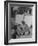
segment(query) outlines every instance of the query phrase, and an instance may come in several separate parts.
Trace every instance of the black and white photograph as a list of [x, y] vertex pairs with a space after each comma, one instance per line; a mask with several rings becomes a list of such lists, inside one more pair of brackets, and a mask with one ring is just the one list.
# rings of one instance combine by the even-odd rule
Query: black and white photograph
[[10, 43], [14, 44], [15, 42], [15, 44], [24, 43], [37, 43], [37, 33], [36, 35], [37, 31], [37, 23], [36, 25], [37, 21], [37, 18], [36, 20], [37, 16], [37, 12], [36, 14], [37, 10], [37, 2], [29, 2], [15, 1], [8, 1], [4, 3], [6, 5], [4, 7], [5, 11], [4, 9], [5, 13], [4, 11], [5, 15], [4, 14], [5, 18], [5, 35], [4, 33], [5, 37], [4, 38], [6, 39], [4, 39], [7, 44], [7, 41], [10, 45]]

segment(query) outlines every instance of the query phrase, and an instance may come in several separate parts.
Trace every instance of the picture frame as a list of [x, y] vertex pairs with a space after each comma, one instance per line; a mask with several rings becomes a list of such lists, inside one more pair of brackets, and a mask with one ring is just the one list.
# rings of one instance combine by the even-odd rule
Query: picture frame
[[[4, 1], [4, 43], [5, 45], [9, 45], [9, 44], [32, 44], [32, 43], [37, 43], [37, 2], [31, 2], [31, 1]], [[31, 15], [32, 14], [32, 24], [33, 24], [33, 27], [32, 28], [34, 28], [32, 29], [33, 31], [32, 31], [32, 37], [31, 38], [29, 37], [29, 38], [21, 38], [22, 39], [18, 38], [18, 39], [13, 39], [11, 38], [10, 33], [12, 32], [10, 30], [11, 30], [11, 27], [12, 25], [10, 24], [10, 21], [13, 21], [13, 20], [11, 20], [12, 17], [14, 18], [15, 16], [12, 16], [13, 15], [13, 10], [15, 10], [18, 9], [18, 7], [25, 7], [25, 8], [28, 8], [25, 11], [27, 16], [28, 14]], [[14, 15], [18, 15], [18, 14], [21, 14], [22, 15], [22, 13], [21, 12], [18, 12], [18, 13], [16, 12], [16, 13], [14, 13]], [[17, 22], [17, 20], [18, 20], [18, 23], [19, 23], [19, 20], [21, 20], [20, 18], [19, 20], [17, 19], [17, 17], [16, 17], [16, 21], [14, 20], [15, 22]], [[31, 12], [31, 7], [32, 7], [32, 12]], [[28, 25], [28, 21], [26, 20]], [[16, 9], [13, 9], [15, 7]], [[30, 11], [29, 11], [30, 8]], [[18, 16], [19, 17], [20, 15]], [[27, 14], [27, 13], [29, 13]], [[21, 17], [22, 18], [22, 16]], [[16, 36], [14, 35], [14, 36]], [[25, 36], [25, 37], [27, 37]], [[11, 10], [12, 9], [12, 10]], [[24, 13], [24, 12], [23, 12]], [[27, 17], [26, 17], [27, 18]], [[10, 32], [10, 33], [9, 33]], [[10, 39], [11, 39], [11, 40]]]

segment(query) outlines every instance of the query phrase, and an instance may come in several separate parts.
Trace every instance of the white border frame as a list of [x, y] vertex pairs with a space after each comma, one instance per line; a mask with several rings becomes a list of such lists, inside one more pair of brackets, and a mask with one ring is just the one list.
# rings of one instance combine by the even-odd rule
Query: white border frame
[[[33, 5], [34, 5], [33, 8], [33, 20], [32, 18], [33, 22], [33, 27], [32, 34], [33, 32], [32, 37], [33, 38], [26, 38], [20, 39], [22, 38], [18, 39], [13, 39], [9, 40], [8, 44], [9, 43], [13, 43], [18, 42], [31, 42], [35, 41], [35, 4], [31, 4]], [[14, 4], [12, 3], [8, 3], [8, 20], [9, 18], [9, 12], [10, 4]], [[28, 3], [30, 4], [32, 3]], [[17, 4], [18, 4], [18, 3], [17, 2]], [[9, 29], [8, 28], [8, 30], [9, 30]]]

